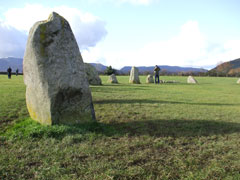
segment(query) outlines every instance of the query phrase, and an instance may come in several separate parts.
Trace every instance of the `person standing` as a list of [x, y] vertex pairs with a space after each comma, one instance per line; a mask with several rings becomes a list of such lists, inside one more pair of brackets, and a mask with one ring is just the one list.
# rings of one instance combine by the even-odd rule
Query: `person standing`
[[16, 76], [18, 76], [18, 73], [19, 71], [17, 67], [16, 72]]
[[[156, 65], [154, 69], [155, 79], [155, 84], [158, 83], [159, 85], [159, 76], [160, 68]], [[158, 78], [158, 82], [157, 80]]]
[[11, 79], [11, 76], [12, 70], [10, 66], [7, 70], [8, 75], [8, 79]]

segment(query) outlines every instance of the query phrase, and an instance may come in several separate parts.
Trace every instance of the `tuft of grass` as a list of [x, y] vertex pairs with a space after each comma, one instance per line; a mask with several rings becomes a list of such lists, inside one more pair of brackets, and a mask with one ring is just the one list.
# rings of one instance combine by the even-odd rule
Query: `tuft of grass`
[[96, 122], [91, 122], [82, 124], [68, 125], [56, 125], [52, 126], [42, 125], [37, 122], [34, 121], [30, 118], [27, 119], [15, 122], [6, 132], [2, 134], [5, 138], [13, 140], [28, 139], [54, 138], [55, 139], [65, 139], [65, 137], [73, 137], [76, 135], [80, 135], [81, 139], [90, 140], [88, 139], [93, 139], [98, 136], [111, 136], [115, 134], [117, 134], [116, 129], [113, 128], [113, 127]]

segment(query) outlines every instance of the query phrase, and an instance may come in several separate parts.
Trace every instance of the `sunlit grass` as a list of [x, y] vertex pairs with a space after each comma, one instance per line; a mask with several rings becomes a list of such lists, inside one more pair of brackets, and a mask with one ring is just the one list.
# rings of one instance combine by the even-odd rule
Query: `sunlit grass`
[[157, 84], [145, 84], [146, 76], [141, 76], [142, 84], [136, 85], [128, 84], [128, 76], [117, 77], [120, 84], [108, 84], [106, 75], [102, 77], [103, 86], [91, 86], [97, 123], [90, 123], [72, 126], [61, 125], [51, 126], [43, 126], [31, 120], [28, 115], [25, 103], [25, 88], [22, 76], [14, 77], [9, 81], [6, 76], [0, 75], [0, 179], [240, 179], [240, 99], [239, 90], [240, 86], [236, 84], [237, 78], [227, 78], [195, 77], [200, 84], [194, 85], [186, 83], [187, 77], [164, 76], [159, 78], [166, 80], [175, 80], [180, 83], [155, 85]]

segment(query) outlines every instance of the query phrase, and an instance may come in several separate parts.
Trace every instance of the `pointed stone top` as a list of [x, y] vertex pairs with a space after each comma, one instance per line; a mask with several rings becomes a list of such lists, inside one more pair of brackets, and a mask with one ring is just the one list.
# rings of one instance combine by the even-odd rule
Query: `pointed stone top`
[[37, 22], [36, 24], [41, 23], [39, 24], [44, 24], [51, 21], [59, 21], [60, 20], [63, 24], [63, 22], [67, 22], [67, 20], [63, 17], [57, 13], [55, 12], [53, 12], [49, 14], [48, 19]]
[[49, 21], [50, 21], [56, 18], [60, 18], [66, 20], [64, 18], [57, 13], [55, 12], [53, 12], [49, 15], [48, 20]]

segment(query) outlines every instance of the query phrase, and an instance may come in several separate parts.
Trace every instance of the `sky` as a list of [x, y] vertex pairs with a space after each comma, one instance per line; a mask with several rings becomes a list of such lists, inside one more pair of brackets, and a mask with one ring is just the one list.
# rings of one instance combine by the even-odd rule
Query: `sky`
[[207, 68], [211, 68], [222, 62], [240, 58], [240, 0], [77, 0], [60, 0], [56, 1], [50, 0], [11, 0], [11, 1], [0, 1], [0, 57], [18, 57], [23, 58], [29, 30], [35, 22], [46, 19], [52, 11], [57, 12], [68, 20], [78, 43], [84, 62], [101, 63], [108, 66], [110, 65], [117, 69], [127, 66], [145, 66], [164, 65]]

